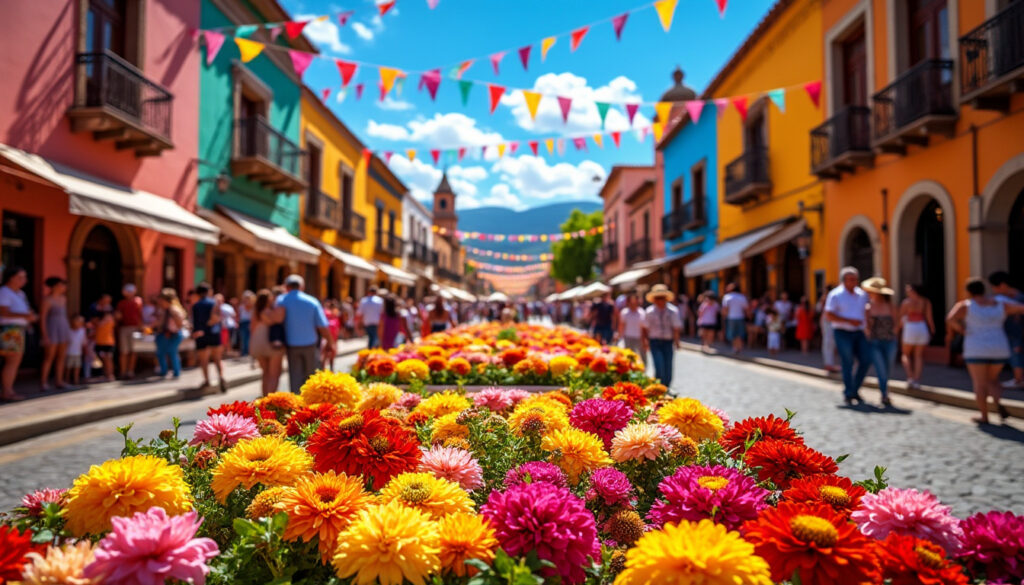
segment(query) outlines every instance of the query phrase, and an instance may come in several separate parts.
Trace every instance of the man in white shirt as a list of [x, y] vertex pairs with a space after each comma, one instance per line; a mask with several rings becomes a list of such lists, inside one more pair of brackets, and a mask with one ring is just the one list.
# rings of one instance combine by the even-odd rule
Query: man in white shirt
[[674, 350], [679, 348], [679, 335], [682, 328], [682, 322], [678, 310], [671, 302], [674, 296], [664, 284], [656, 284], [646, 296], [647, 301], [653, 304], [645, 310], [644, 325], [644, 335], [645, 345], [650, 348], [651, 357], [655, 370], [655, 376], [667, 387], [671, 385], [673, 369]]
[[383, 310], [383, 299], [377, 295], [377, 290], [375, 286], [370, 286], [365, 297], [360, 301], [357, 313], [357, 318], [361, 323], [366, 333], [368, 340], [368, 349], [372, 349], [379, 346], [378, 328]]
[[734, 354], [739, 354], [743, 347], [746, 335], [746, 320], [749, 308], [749, 302], [736, 283], [729, 283], [722, 301], [722, 306], [726, 314], [726, 340], [732, 343]]
[[[825, 304], [825, 316], [832, 323], [837, 351], [840, 357], [844, 392], [844, 402], [848, 405], [863, 403], [859, 391], [872, 361], [871, 348], [864, 332], [869, 296], [858, 286], [859, 273], [856, 268], [847, 266], [840, 271], [840, 285], [828, 293]], [[855, 360], [857, 364], [856, 372], [854, 368]]]
[[617, 339], [622, 339], [626, 348], [630, 349], [643, 358], [646, 357], [643, 343], [644, 311], [640, 308], [639, 299], [636, 294], [631, 294], [626, 297], [625, 305], [620, 312], [618, 322], [618, 330], [616, 334]]

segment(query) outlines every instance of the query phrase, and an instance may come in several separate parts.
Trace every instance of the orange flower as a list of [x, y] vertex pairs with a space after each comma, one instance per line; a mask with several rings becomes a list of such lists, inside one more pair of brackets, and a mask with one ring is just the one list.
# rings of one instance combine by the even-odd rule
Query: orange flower
[[516, 347], [514, 348], [506, 349], [499, 354], [499, 357], [506, 367], [511, 367], [526, 358], [526, 350], [523, 348]]
[[596, 373], [602, 374], [608, 372], [608, 361], [604, 356], [599, 356], [594, 359], [589, 363], [589, 368]]
[[443, 371], [447, 368], [447, 362], [444, 357], [438, 356], [432, 356], [427, 359], [427, 364], [429, 368], [432, 372], [436, 372]]
[[602, 398], [609, 400], [615, 400], [624, 402], [634, 409], [648, 405], [648, 400], [640, 386], [636, 384], [628, 382], [617, 382], [616, 385], [605, 387], [602, 392]]
[[747, 466], [760, 468], [758, 474], [760, 481], [772, 480], [780, 489], [788, 489], [794, 480], [811, 475], [824, 474], [834, 474], [839, 468], [833, 459], [804, 445], [775, 440], [763, 440], [755, 443], [745, 455]]
[[363, 478], [349, 476], [343, 473], [337, 474], [332, 470], [322, 474], [313, 474], [299, 478], [294, 487], [287, 490], [274, 507], [288, 513], [288, 522], [283, 539], [292, 542], [299, 541], [310, 542], [314, 537], [318, 537], [319, 550], [323, 564], [328, 563], [333, 555], [338, 535], [354, 518], [358, 512], [373, 503], [374, 497], [363, 490]]
[[886, 539], [876, 543], [876, 551], [881, 569], [883, 579], [888, 579], [891, 585], [968, 585], [968, 580], [961, 566], [949, 561], [943, 548], [927, 540], [919, 539], [913, 536], [890, 533]]
[[392, 357], [384, 355], [378, 355], [371, 358], [367, 365], [367, 373], [371, 376], [384, 378], [389, 376], [394, 373], [396, 366], [396, 362]]
[[467, 376], [472, 370], [472, 365], [464, 358], [454, 358], [448, 362], [448, 370], [459, 376]]

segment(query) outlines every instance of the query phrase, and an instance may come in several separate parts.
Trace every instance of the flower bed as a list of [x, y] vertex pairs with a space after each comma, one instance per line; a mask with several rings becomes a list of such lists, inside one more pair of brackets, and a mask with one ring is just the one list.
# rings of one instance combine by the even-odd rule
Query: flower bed
[[621, 382], [602, 388], [577, 378], [561, 390], [537, 394], [513, 388], [421, 393], [423, 382], [414, 380], [408, 392], [386, 383], [360, 384], [347, 373], [318, 373], [309, 379], [299, 396], [279, 392], [251, 403], [235, 402], [211, 409], [189, 438], [181, 436], [177, 425], [146, 442], [126, 437], [123, 457], [94, 466], [67, 489], [46, 489], [30, 494], [0, 529], [0, 581], [118, 585], [178, 582], [229, 584], [415, 583], [492, 584], [566, 583], [761, 585], [786, 582], [806, 585], [1020, 583], [1024, 576], [1024, 518], [996, 511], [959, 520], [929, 492], [888, 487], [882, 471], [860, 482], [838, 475], [838, 461], [810, 447], [788, 421], [773, 416], [730, 422], [728, 415], [693, 399], [666, 397], [664, 386]]

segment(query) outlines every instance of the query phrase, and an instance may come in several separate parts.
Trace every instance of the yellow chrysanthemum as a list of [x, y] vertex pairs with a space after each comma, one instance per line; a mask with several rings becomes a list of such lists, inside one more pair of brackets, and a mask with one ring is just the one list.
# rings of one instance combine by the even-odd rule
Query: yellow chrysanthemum
[[402, 391], [393, 385], [385, 383], [373, 383], [364, 387], [361, 400], [357, 407], [358, 412], [370, 409], [383, 410], [387, 408], [397, 401], [401, 397]]
[[323, 403], [331, 403], [343, 408], [353, 408], [360, 402], [362, 395], [361, 389], [355, 378], [346, 373], [320, 370], [309, 377], [300, 389], [302, 401], [307, 405]]
[[460, 412], [470, 407], [472, 403], [469, 399], [450, 390], [433, 394], [424, 399], [414, 408], [413, 412], [419, 414], [429, 417], [436, 418], [447, 414]]
[[445, 350], [441, 347], [434, 345], [421, 345], [416, 348], [419, 354], [425, 357], [444, 356]]
[[557, 397], [549, 393], [543, 394], [534, 394], [521, 401], [518, 405], [527, 408], [539, 405], [546, 405], [558, 409], [564, 413], [568, 413], [570, 409], [571, 399], [567, 405], [563, 395], [562, 397]]
[[290, 392], [274, 392], [259, 398], [254, 403], [257, 408], [266, 408], [285, 413], [289, 413], [304, 407], [304, 400], [297, 395]]
[[324, 564], [329, 562], [335, 550], [338, 536], [355, 517], [358, 512], [374, 503], [374, 497], [363, 489], [363, 479], [329, 471], [324, 474], [314, 474], [298, 478], [293, 488], [288, 489], [275, 507], [288, 514], [288, 522], [283, 538], [287, 541], [299, 541], [310, 542], [314, 537], [318, 537], [319, 551]]
[[84, 577], [84, 568], [94, 560], [94, 546], [89, 540], [84, 539], [72, 544], [67, 544], [61, 547], [50, 546], [44, 554], [33, 552], [26, 555], [29, 561], [22, 570], [22, 576], [20, 581], [14, 581], [23, 585], [90, 585], [101, 583], [100, 579], [96, 580]]
[[575, 371], [578, 366], [577, 360], [570, 356], [566, 356], [556, 356], [551, 359], [548, 364], [551, 375], [555, 377], [560, 377], [572, 372]]
[[568, 476], [570, 481], [574, 484], [578, 482], [581, 474], [612, 463], [603, 447], [603, 440], [597, 435], [580, 430], [574, 427], [569, 427], [564, 429], [550, 432], [543, 437], [541, 444], [542, 449], [552, 453], [552, 462], [557, 464]]
[[275, 486], [267, 489], [256, 495], [253, 500], [246, 508], [246, 515], [249, 519], [254, 520], [274, 515], [276, 512], [275, 506], [291, 488], [283, 486]]
[[629, 425], [615, 433], [612, 440], [611, 455], [614, 460], [620, 463], [633, 460], [654, 460], [664, 451], [673, 448], [671, 444], [661, 431], [656, 424], [639, 423]]
[[400, 381], [406, 383], [415, 380], [427, 380], [430, 376], [430, 370], [428, 366], [424, 361], [417, 359], [407, 359], [398, 363], [396, 367], [397, 376]]
[[383, 585], [400, 585], [406, 580], [416, 585], [423, 585], [428, 577], [438, 572], [440, 568], [438, 531], [436, 522], [427, 514], [417, 509], [393, 501], [388, 503], [364, 509], [340, 536], [333, 560], [333, 565], [338, 576], [343, 579], [354, 576], [356, 585], [366, 585], [376, 583]]
[[515, 434], [520, 435], [533, 432], [542, 433], [565, 429], [569, 426], [569, 420], [561, 404], [556, 401], [547, 400], [531, 403], [520, 402], [509, 417], [509, 425]]
[[706, 519], [699, 522], [681, 521], [678, 525], [670, 523], [661, 529], [644, 534], [626, 554], [626, 568], [615, 578], [614, 585], [636, 585], [654, 583], [670, 583], [680, 585], [772, 585], [768, 562], [755, 554], [753, 545], [744, 540], [737, 532], [729, 531], [723, 526]]
[[442, 443], [449, 438], [459, 438], [468, 439], [469, 435], [469, 428], [458, 423], [457, 419], [460, 413], [453, 412], [434, 419], [431, 431], [431, 443], [435, 444]]
[[67, 518], [67, 528], [73, 535], [98, 534], [111, 528], [110, 518], [117, 516], [131, 517], [135, 512], [144, 512], [155, 506], [163, 508], [169, 515], [177, 515], [191, 510], [190, 489], [179, 466], [167, 463], [164, 459], [149, 455], [137, 455], [108, 461], [100, 465], [93, 465], [88, 472], [77, 478], [69, 491], [64, 512]]
[[473, 503], [466, 491], [456, 483], [425, 472], [406, 472], [393, 477], [380, 492], [381, 502], [398, 501], [405, 505], [419, 509], [430, 515], [434, 519], [439, 519], [449, 514], [460, 512], [472, 512]]
[[476, 569], [465, 564], [467, 560], [476, 559], [489, 563], [494, 559], [498, 543], [494, 531], [485, 518], [476, 514], [460, 512], [446, 516], [438, 521], [441, 568], [443, 572], [450, 572], [459, 577], [476, 574]]
[[267, 487], [285, 485], [291, 485], [296, 479], [309, 471], [312, 464], [311, 456], [303, 449], [297, 445], [274, 435], [241, 441], [224, 453], [212, 475], [211, 488], [220, 503], [224, 503], [233, 490], [240, 486], [250, 489], [259, 484]]
[[658, 421], [676, 428], [680, 433], [697, 441], [716, 438], [722, 433], [724, 425], [721, 419], [699, 401], [692, 398], [678, 398], [661, 407], [657, 412]]

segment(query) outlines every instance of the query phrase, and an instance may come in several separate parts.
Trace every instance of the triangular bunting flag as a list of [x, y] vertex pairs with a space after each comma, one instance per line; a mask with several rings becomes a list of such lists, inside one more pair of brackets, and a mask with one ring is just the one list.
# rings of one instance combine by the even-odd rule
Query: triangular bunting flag
[[580, 137], [572, 138], [574, 146], [577, 151], [586, 151], [586, 143], [585, 138]]
[[384, 87], [383, 82], [379, 81], [378, 80], [379, 97], [379, 101], [383, 102], [386, 98], [387, 92]]
[[357, 100], [361, 100], [362, 94], [363, 96], [364, 87], [364, 83], [359, 83], [354, 86], [355, 88], [356, 96]]
[[720, 119], [724, 114], [729, 104], [728, 98], [720, 98], [713, 100], [716, 106], [717, 112], [717, 117]]
[[609, 103], [601, 102], [595, 102], [601, 121], [601, 127], [604, 128], [606, 118], [610, 105]]
[[747, 105], [747, 96], [738, 96], [731, 99], [732, 104], [739, 113], [742, 120], [746, 121], [747, 117], [748, 110]]
[[390, 160], [393, 155], [393, 151], [384, 151], [382, 154], [386, 164], [389, 164]]
[[696, 125], [699, 121], [700, 116], [705, 102], [698, 100], [690, 100], [683, 103], [686, 109], [692, 122]]
[[542, 94], [530, 91], [522, 90], [523, 96], [532, 120], [536, 120], [537, 111]]
[[386, 67], [379, 67], [379, 72], [382, 86], [385, 95], [390, 92], [397, 78], [402, 72], [398, 69]]
[[781, 113], [785, 113], [785, 90], [781, 88], [777, 88], [779, 89], [774, 89], [767, 92], [767, 95], [780, 111]]
[[430, 95], [432, 100], [435, 100], [441, 79], [441, 74], [440, 69], [434, 69], [436, 70], [429, 71], [422, 74], [420, 80], [420, 88], [426, 87], [428, 92]]
[[660, 142], [664, 129], [666, 123], [658, 121], [652, 124], [652, 129], [655, 139], [655, 143]]
[[483, 159], [486, 159], [487, 148], [489, 148], [486, 145], [481, 147], [481, 153], [480, 157]]
[[308, 23], [308, 21], [304, 21], [298, 22], [294, 21], [284, 22], [284, 29], [286, 34], [289, 39], [295, 39], [302, 34], [303, 30]]
[[668, 123], [670, 114], [673, 104], [672, 102], [656, 102], [655, 107], [657, 118], [662, 124]]
[[528, 69], [528, 64], [532, 46], [528, 45], [523, 47], [518, 50], [518, 52], [524, 71]]
[[473, 86], [472, 81], [461, 80], [457, 83], [459, 83], [459, 87], [463, 106], [467, 105], [470, 92]]
[[720, 17], [724, 17], [728, 1], [729, 0], [715, 0], [718, 10], [720, 14]]
[[373, 154], [371, 150], [367, 148], [363, 148], [361, 152], [362, 156], [363, 163], [369, 167], [370, 162], [372, 158]]
[[235, 37], [235, 42], [241, 54], [241, 61], [244, 63], [248, 63], [257, 57], [263, 51], [263, 44], [242, 38]]
[[490, 114], [494, 113], [500, 101], [500, 99], [507, 89], [503, 86], [488, 84], [490, 103]]
[[654, 5], [661, 23], [666, 33], [670, 30], [678, 0], [658, 0]]
[[331, 92], [331, 88], [324, 88], [321, 93], [322, 101], [326, 101], [329, 97]]
[[352, 79], [357, 70], [358, 66], [357, 64], [336, 59], [336, 64], [340, 74], [343, 87], [347, 87]]
[[439, 163], [441, 151], [438, 149], [431, 149], [430, 152], [433, 162], [433, 163], [436, 167], [438, 163]]
[[527, 142], [534, 156], [538, 156], [538, 150], [539, 142], [535, 140], [532, 140]]
[[455, 79], [461, 79], [467, 70], [471, 67], [475, 60], [470, 59], [461, 63], [454, 73]]
[[509, 144], [509, 154], [511, 155], [515, 154], [518, 149], [519, 145], [519, 141], [513, 141], [507, 144]]
[[407, 157], [410, 162], [414, 161], [416, 156], [416, 150], [414, 149], [410, 149], [406, 151]]
[[343, 12], [338, 15], [339, 24], [342, 26], [346, 26], [348, 21], [355, 12], [354, 10], [349, 10], [344, 12]]
[[313, 60], [314, 54], [293, 50], [289, 50], [289, 53], [295, 72], [300, 79]]
[[395, 0], [389, 0], [387, 1], [376, 4], [380, 15], [381, 17], [393, 8], [396, 2]]
[[493, 68], [495, 75], [500, 75], [499, 68], [500, 63], [506, 54], [506, 51], [502, 51], [497, 53], [492, 54], [489, 58]]
[[612, 21], [613, 27], [617, 40], [621, 40], [622, 31], [628, 19], [629, 13], [625, 13], [620, 15], [613, 18]]
[[560, 156], [564, 156], [565, 152], [565, 140], [560, 138], [556, 140], [556, 148]]
[[501, 143], [497, 145], [498, 158], [502, 158], [506, 149], [506, 145], [505, 143]]
[[259, 29], [259, 25], [243, 25], [236, 28], [234, 36], [237, 37], [247, 38], [251, 36]]
[[225, 35], [212, 31], [203, 31], [203, 36], [206, 46], [206, 60], [207, 66], [210, 66], [221, 48], [225, 40]]
[[625, 104], [625, 109], [630, 126], [632, 124], [640, 104], [630, 103]]
[[460, 163], [463, 159], [467, 151], [466, 147], [460, 147], [458, 150], [458, 160]]
[[585, 26], [570, 32], [570, 44], [571, 52], [575, 52], [585, 36], [589, 30], [589, 26]]
[[541, 45], [542, 61], [544, 61], [548, 52], [555, 43], [558, 37], [549, 37], [542, 40]]
[[549, 138], [545, 140], [545, 144], [546, 148], [547, 149], [549, 154], [553, 154], [554, 150], [554, 140]]
[[558, 96], [558, 101], [561, 112], [563, 118], [563, 122], [567, 122], [570, 111], [571, 110], [572, 98]]
[[394, 90], [397, 96], [401, 96], [404, 87], [404, 83], [407, 75], [403, 72], [397, 77], [395, 85]]
[[592, 136], [594, 142], [599, 146], [597, 147], [603, 148], [603, 136], [599, 133], [597, 133]]
[[815, 106], [816, 107], [820, 107], [821, 81], [814, 81], [806, 83], [803, 87], [808, 94]]
[[439, 3], [439, 0], [427, 0], [428, 7], [432, 10], [436, 8]]
[[619, 148], [621, 143], [621, 132], [615, 131], [616, 132], [611, 132], [610, 134], [614, 143], [617, 148]]
[[279, 26], [275, 26], [270, 29], [270, 37], [271, 41], [276, 41], [280, 35], [284, 27]]

